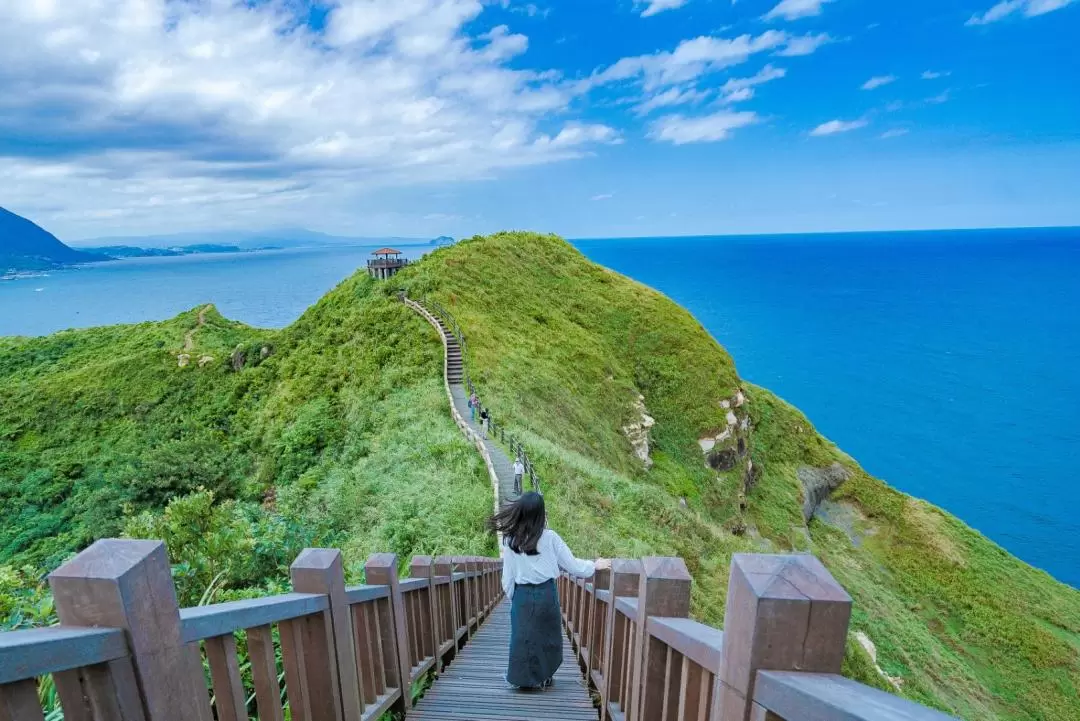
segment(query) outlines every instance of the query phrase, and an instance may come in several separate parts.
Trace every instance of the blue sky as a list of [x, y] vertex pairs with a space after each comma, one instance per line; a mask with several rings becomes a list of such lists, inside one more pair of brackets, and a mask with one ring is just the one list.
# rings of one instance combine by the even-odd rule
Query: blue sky
[[525, 227], [577, 237], [1080, 224], [1080, 0], [736, 0], [79, 0], [0, 0], [0, 204], [34, 219], [68, 240], [107, 235], [297, 226], [350, 235], [460, 235]]

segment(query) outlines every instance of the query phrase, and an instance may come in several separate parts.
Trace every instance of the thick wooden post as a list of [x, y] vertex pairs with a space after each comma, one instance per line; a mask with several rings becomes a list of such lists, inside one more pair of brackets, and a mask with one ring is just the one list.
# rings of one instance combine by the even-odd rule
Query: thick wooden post
[[334, 549], [308, 549], [302, 551], [290, 568], [293, 588], [295, 592], [327, 595], [329, 601], [328, 620], [328, 663], [325, 667], [326, 672], [324, 678], [310, 678], [306, 684], [313, 694], [326, 694], [326, 700], [333, 701], [336, 718], [346, 721], [360, 721], [362, 716], [361, 693], [353, 640], [353, 631], [350, 608], [345, 596], [345, 584], [341, 551]]
[[373, 585], [385, 585], [389, 587], [389, 599], [393, 628], [388, 640], [392, 641], [396, 651], [396, 674], [398, 678], [401, 697], [396, 707], [401, 712], [407, 711], [412, 706], [411, 689], [411, 670], [409, 649], [403, 600], [399, 583], [396, 554], [372, 554], [365, 565], [367, 583]]
[[821, 673], [840, 673], [851, 610], [851, 598], [815, 557], [808, 555], [769, 555], [737, 554], [732, 557], [725, 617], [722, 665], [714, 688], [712, 717], [732, 721], [748, 721], [751, 713], [755, 678], [758, 670], [798, 671]]
[[621, 684], [620, 671], [629, 670], [628, 664], [631, 659], [625, 658], [620, 644], [616, 638], [616, 599], [620, 596], [634, 596], [638, 595], [642, 568], [641, 561], [634, 559], [613, 559], [610, 578], [611, 599], [606, 612], [605, 625], [605, 644], [603, 653], [604, 685], [602, 690], [601, 721], [611, 719], [609, 704], [613, 701], [620, 701], [625, 705], [627, 700], [618, 698]]
[[689, 613], [692, 578], [681, 558], [671, 557], [647, 557], [642, 560], [642, 573], [639, 586], [636, 638], [633, 651], [637, 656], [634, 663], [634, 679], [631, 693], [633, 721], [647, 721], [662, 717], [664, 677], [666, 657], [659, 652], [663, 644], [659, 641], [653, 642], [647, 631], [647, 617], [686, 618]]
[[421, 635], [421, 653], [426, 657], [437, 658], [440, 639], [438, 634], [436, 621], [438, 617], [437, 610], [438, 603], [436, 587], [434, 581], [434, 570], [432, 556], [414, 556], [411, 561], [410, 568], [410, 578], [425, 578], [428, 582], [428, 586], [421, 597], [427, 601], [421, 611], [424, 615], [423, 628]]
[[58, 616], [62, 624], [123, 628], [126, 633], [146, 721], [212, 721], [210, 703], [197, 644], [187, 644], [183, 642], [177, 599], [165, 546], [161, 541], [106, 539], [95, 543], [48, 576]]

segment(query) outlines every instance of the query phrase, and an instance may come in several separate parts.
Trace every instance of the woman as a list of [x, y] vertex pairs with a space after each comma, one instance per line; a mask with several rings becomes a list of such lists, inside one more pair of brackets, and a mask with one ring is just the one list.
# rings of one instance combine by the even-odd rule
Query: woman
[[606, 568], [609, 562], [600, 558], [596, 562], [577, 559], [557, 533], [546, 528], [546, 513], [543, 497], [535, 492], [527, 492], [516, 501], [505, 505], [492, 519], [491, 526], [503, 534], [502, 557], [504, 562], [502, 584], [507, 597], [511, 599], [511, 634], [507, 682], [515, 687], [532, 689], [548, 687], [562, 662], [563, 634], [560, 609], [555, 582], [560, 568], [577, 577], [587, 578], [593, 575], [597, 567]]

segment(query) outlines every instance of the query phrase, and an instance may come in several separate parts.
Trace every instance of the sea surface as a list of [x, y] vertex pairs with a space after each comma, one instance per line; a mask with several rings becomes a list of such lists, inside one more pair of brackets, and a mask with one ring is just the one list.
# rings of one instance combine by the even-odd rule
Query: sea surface
[[[1080, 229], [584, 240], [574, 244], [594, 260], [659, 289], [690, 310], [732, 354], [742, 377], [771, 389], [803, 410], [821, 431], [875, 474], [902, 490], [944, 507], [1023, 559], [1080, 588]], [[135, 259], [85, 266], [40, 277], [0, 282], [0, 335], [39, 335], [67, 328], [168, 318], [206, 302], [214, 302], [224, 315], [260, 327], [286, 326], [327, 291], [366, 263], [371, 247], [333, 247], [234, 254]], [[415, 258], [427, 248], [402, 248]]]
[[576, 245], [592, 259], [658, 289], [689, 309], [732, 354], [742, 377], [772, 390], [802, 410], [819, 429], [871, 472], [897, 488], [945, 508], [1022, 559], [1080, 588], [1080, 228], [748, 237], [670, 238], [577, 241]]

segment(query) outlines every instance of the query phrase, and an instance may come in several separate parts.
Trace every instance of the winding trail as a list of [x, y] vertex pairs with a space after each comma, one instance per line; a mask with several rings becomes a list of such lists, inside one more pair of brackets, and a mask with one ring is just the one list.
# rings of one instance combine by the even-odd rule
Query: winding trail
[[185, 333], [183, 351], [189, 353], [193, 350], [195, 345], [194, 338], [195, 333], [205, 325], [206, 321], [206, 313], [213, 308], [212, 304], [208, 304], [199, 311], [196, 326]]
[[[493, 610], [489, 619], [480, 627], [475, 636], [442, 673], [438, 681], [417, 704], [409, 718], [424, 721], [597, 721], [598, 714], [579, 669], [573, 646], [567, 638], [563, 642], [563, 663], [554, 678], [554, 686], [542, 691], [522, 691], [511, 688], [504, 679], [508, 659], [511, 602], [504, 598]], [[457, 338], [440, 319], [419, 302], [403, 297], [403, 302], [438, 330], [444, 346], [444, 379], [452, 414], [459, 427], [481, 454], [492, 480], [495, 508], [518, 497], [513, 486], [512, 459], [491, 439], [484, 439], [481, 425], [471, 417], [464, 377], [463, 357]]]

